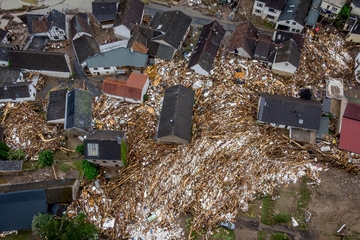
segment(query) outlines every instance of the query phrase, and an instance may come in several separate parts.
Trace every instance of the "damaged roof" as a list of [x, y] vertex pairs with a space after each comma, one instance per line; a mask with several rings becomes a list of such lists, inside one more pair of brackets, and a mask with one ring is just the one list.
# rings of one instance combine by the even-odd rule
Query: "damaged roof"
[[51, 27], [52, 23], [47, 21], [45, 21], [33, 20], [32, 23], [32, 32], [35, 33], [41, 33], [48, 32]]
[[115, 19], [117, 8], [119, 1], [117, 0], [96, 0], [92, 2], [92, 13], [95, 17], [100, 23], [113, 20]]
[[86, 33], [92, 36], [93, 34], [93, 32], [89, 24], [87, 14], [85, 14], [77, 13], [70, 21], [70, 31], [71, 39], [78, 33], [82, 33], [80, 32]]
[[140, 0], [125, 0], [121, 2], [120, 2], [114, 23], [114, 27], [122, 25], [126, 26], [127, 28], [131, 30], [133, 25], [137, 24], [141, 24], [142, 19], [144, 10], [144, 3]]
[[128, 42], [127, 48], [129, 48], [133, 50], [134, 51], [146, 54], [148, 51], [147, 44], [147, 40], [144, 35], [143, 36], [140, 32], [136, 32], [138, 33], [133, 34], [130, 38]]
[[94, 38], [85, 34], [80, 37], [73, 40], [73, 44], [76, 55], [80, 64], [84, 62], [90, 57], [92, 57], [101, 53], [100, 50], [99, 45], [95, 38]]
[[48, 21], [52, 23], [52, 27], [56, 27], [62, 29], [62, 30], [66, 30], [66, 19], [65, 14], [55, 9], [52, 9], [50, 13], [47, 18], [47, 22]]
[[17, 82], [21, 72], [20, 69], [4, 68], [0, 71], [1, 76], [0, 85], [0, 99], [9, 99], [26, 98], [30, 97], [29, 86], [32, 82]]
[[301, 52], [300, 51], [294, 40], [290, 39], [291, 40], [286, 41], [281, 48], [278, 48], [275, 59], [275, 63], [283, 62], [287, 62], [291, 64], [296, 67], [300, 66], [299, 65]]
[[49, 94], [49, 100], [47, 112], [47, 121], [57, 120], [59, 119], [63, 119], [65, 118], [66, 100], [67, 93], [67, 89], [59, 89], [61, 90], [50, 91]]
[[65, 124], [64, 129], [76, 128], [85, 131], [90, 131], [92, 128], [92, 97], [91, 92], [83, 90], [78, 89], [74, 89], [67, 93], [67, 100], [65, 120]]
[[229, 51], [235, 51], [233, 50], [242, 47], [251, 57], [255, 48], [255, 39], [257, 38], [258, 34], [258, 29], [253, 25], [251, 21], [245, 21], [247, 22], [240, 23], [236, 26], [234, 32], [233, 32], [231, 41], [228, 48]]

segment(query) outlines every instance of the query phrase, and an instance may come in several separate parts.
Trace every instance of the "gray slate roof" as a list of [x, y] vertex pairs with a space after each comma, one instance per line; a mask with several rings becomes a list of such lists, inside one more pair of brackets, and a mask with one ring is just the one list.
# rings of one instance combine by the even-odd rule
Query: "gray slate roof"
[[261, 0], [261, 2], [264, 2], [266, 7], [275, 8], [273, 9], [280, 10], [280, 12], [283, 8], [286, 2], [286, 0]]
[[269, 123], [279, 124], [294, 127], [306, 129], [319, 130], [320, 124], [320, 119], [322, 111], [321, 103], [317, 101], [311, 100], [306, 100], [299, 98], [295, 98], [291, 97], [272, 94], [262, 93], [260, 98], [258, 112], [258, 121]]
[[96, 0], [92, 2], [92, 12], [95, 17], [100, 23], [108, 21], [111, 21], [115, 19], [115, 17], [117, 9], [117, 3], [120, 1], [116, 0]]
[[118, 9], [114, 23], [114, 27], [122, 25], [124, 25], [129, 29], [131, 30], [133, 25], [138, 24], [142, 24], [141, 22], [143, 14], [144, 8], [144, 3], [140, 0], [123, 0], [119, 5]]
[[42, 20], [44, 16], [40, 14], [23, 14], [18, 16], [22, 21], [23, 22], [28, 26], [29, 33], [31, 34], [33, 33], [32, 28], [33, 24], [32, 23], [33, 20]]
[[137, 52], [132, 52], [130, 49], [126, 48], [119, 48], [111, 51], [106, 52], [101, 55], [97, 55], [89, 58], [86, 61], [88, 67], [101, 67], [122, 66], [144, 67], [146, 67], [148, 59], [148, 55]]
[[88, 19], [87, 14], [81, 13], [77, 13], [70, 21], [70, 33], [71, 39], [78, 33], [83, 32], [88, 34], [92, 36], [93, 34], [93, 32], [88, 22]]
[[[59, 72], [71, 72], [65, 58], [66, 54], [64, 53], [47, 52], [25, 51], [22, 50], [18, 51], [8, 51], [9, 61], [9, 65], [14, 68], [34, 70], [52, 71]], [[28, 60], [31, 59], [31, 61]]]
[[300, 24], [304, 26], [305, 25], [305, 21], [308, 14], [311, 3], [311, 0], [288, 0], [282, 12], [279, 17], [278, 21], [291, 20], [293, 20]]
[[292, 64], [293, 66], [298, 67], [299, 65], [301, 52], [300, 51], [294, 40], [290, 39], [283, 44], [283, 47], [278, 49], [276, 55], [275, 59], [275, 63], [284, 62], [288, 62]]
[[8, 51], [10, 50], [14, 50], [18, 48], [18, 45], [12, 43], [8, 43], [4, 44], [5, 43], [0, 43], [0, 60], [3, 61], [8, 61]]
[[77, 89], [74, 89], [67, 93], [67, 100], [65, 120], [65, 129], [75, 128], [80, 129], [84, 131], [90, 131], [92, 128], [92, 97], [91, 92]]
[[50, 13], [47, 18], [47, 21], [52, 22], [52, 26], [55, 27], [59, 28], [63, 30], [66, 30], [66, 19], [65, 14], [62, 13], [55, 9], [53, 9]]
[[46, 203], [45, 192], [43, 189], [39, 190], [33, 190], [27, 191], [6, 193], [0, 194], [0, 231], [20, 230], [25, 229], [30, 229], [33, 218], [33, 216], [40, 212], [45, 213], [47, 212], [47, 207]]
[[165, 92], [158, 126], [157, 137], [158, 139], [164, 137], [173, 135], [187, 142], [190, 141], [191, 137], [192, 118], [193, 112], [194, 96], [195, 94], [193, 90], [182, 85], [176, 85], [166, 89]]
[[0, 172], [9, 172], [20, 171], [22, 170], [22, 166], [23, 162], [22, 160], [12, 160], [10, 161], [0, 160]]
[[47, 115], [47, 121], [49, 121], [66, 118], [65, 117], [66, 99], [67, 93], [67, 89], [59, 89], [61, 90], [50, 91], [49, 96], [49, 101]]
[[0, 40], [3, 40], [6, 36], [7, 34], [9, 32], [2, 29], [0, 29]]
[[178, 10], [178, 11], [157, 12], [154, 17], [150, 23], [149, 27], [156, 30], [163, 32], [164, 34], [157, 37], [153, 36], [153, 40], [160, 40], [165, 42], [176, 49], [179, 49], [180, 43], [184, 37], [193, 19], [182, 12]]
[[101, 53], [100, 50], [99, 45], [95, 38], [92, 37], [87, 35], [82, 35], [82, 36], [73, 40], [73, 44], [78, 60], [80, 64], [84, 62], [87, 58], [94, 56]]
[[320, 13], [320, 7], [322, 0], [313, 0], [310, 8], [308, 14], [305, 24], [306, 26], [310, 26], [311, 27], [315, 26], [318, 20]]
[[1, 77], [0, 84], [0, 99], [8, 99], [25, 98], [30, 97], [29, 88], [29, 84], [30, 86], [31, 82], [16, 82], [16, 81], [19, 77], [20, 73], [20, 69], [4, 68], [5, 69], [1, 69], [0, 73]]
[[[88, 134], [84, 140], [84, 158], [88, 160], [96, 159], [97, 160], [121, 160], [121, 141], [124, 137], [126, 132], [122, 131], [107, 131], [97, 130], [90, 134]], [[88, 156], [87, 145], [87, 143], [97, 143], [99, 146], [98, 151], [99, 149], [99, 156]], [[119, 141], [118, 143], [118, 139], [119, 137]]]
[[197, 43], [189, 61], [188, 68], [190, 68], [198, 64], [205, 70], [209, 73], [211, 69], [221, 43], [226, 31], [220, 23], [215, 20], [215, 21], [203, 26], [202, 30], [198, 39]]

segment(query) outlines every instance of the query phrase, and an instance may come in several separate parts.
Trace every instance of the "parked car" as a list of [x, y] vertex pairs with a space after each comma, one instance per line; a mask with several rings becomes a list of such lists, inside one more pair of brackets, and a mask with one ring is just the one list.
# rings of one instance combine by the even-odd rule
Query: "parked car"
[[226, 228], [230, 230], [234, 230], [235, 228], [235, 224], [231, 222], [221, 222], [218, 224], [222, 227]]

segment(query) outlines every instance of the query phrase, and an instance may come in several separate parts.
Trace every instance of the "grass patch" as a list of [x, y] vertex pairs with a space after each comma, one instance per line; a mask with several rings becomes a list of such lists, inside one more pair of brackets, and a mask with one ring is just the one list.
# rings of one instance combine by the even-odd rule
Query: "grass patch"
[[266, 225], [273, 225], [274, 223], [274, 208], [275, 206], [274, 201], [272, 201], [270, 196], [266, 196], [263, 198], [262, 205], [262, 209], [261, 222]]
[[309, 178], [305, 177], [302, 180], [300, 191], [297, 201], [297, 208], [295, 216], [297, 221], [298, 221], [300, 229], [305, 230], [307, 226], [305, 220], [305, 210], [308, 206], [311, 200], [311, 192], [307, 184], [307, 183], [311, 181]]
[[83, 169], [82, 168], [82, 160], [75, 160], [73, 162], [72, 160], [72, 164], [75, 166], [76, 169], [79, 173], [79, 178], [83, 178], [82, 177], [84, 173]]
[[216, 228], [212, 230], [213, 235], [211, 239], [228, 240], [235, 240], [235, 235], [233, 231], [228, 229], [226, 229], [222, 227], [216, 227]]
[[257, 236], [258, 234], [258, 238], [256, 239], [261, 240], [266, 240], [267, 238], [267, 233], [263, 230], [259, 230]]
[[185, 226], [186, 228], [190, 233], [191, 239], [194, 240], [202, 240], [205, 233], [205, 231], [203, 230], [195, 231], [191, 231], [192, 219], [193, 218], [188, 218], [187, 217], [186, 222]]
[[38, 169], [39, 166], [39, 162], [37, 161], [23, 161], [23, 165], [22, 167], [23, 171], [32, 171]]
[[270, 236], [270, 240], [291, 240], [286, 234], [280, 233], [275, 233]]
[[65, 173], [70, 171], [70, 170], [74, 169], [73, 167], [68, 164], [64, 163], [63, 161], [59, 161], [57, 164], [57, 167], [62, 171]]
[[274, 215], [274, 219], [275, 223], [290, 223], [291, 219], [291, 214], [287, 212], [281, 212], [279, 213]]

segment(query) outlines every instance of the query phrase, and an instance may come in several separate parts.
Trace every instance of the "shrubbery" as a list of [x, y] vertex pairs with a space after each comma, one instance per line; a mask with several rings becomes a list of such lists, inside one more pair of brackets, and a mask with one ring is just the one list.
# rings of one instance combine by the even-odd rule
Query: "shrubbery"
[[52, 151], [48, 150], [44, 150], [39, 153], [39, 155], [38, 160], [40, 164], [41, 165], [38, 167], [42, 167], [51, 166], [54, 162], [54, 160]]
[[99, 173], [99, 169], [92, 163], [88, 162], [87, 160], [83, 160], [82, 163], [82, 168], [84, 172], [86, 179], [91, 180], [95, 179]]

